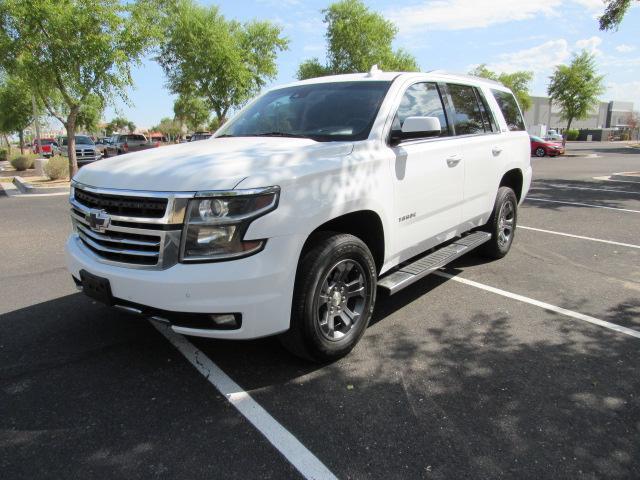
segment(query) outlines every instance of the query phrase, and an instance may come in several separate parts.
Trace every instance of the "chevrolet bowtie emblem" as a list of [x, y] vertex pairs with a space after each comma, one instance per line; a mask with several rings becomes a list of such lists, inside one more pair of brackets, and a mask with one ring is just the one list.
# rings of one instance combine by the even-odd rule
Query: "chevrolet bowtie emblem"
[[87, 214], [86, 212], [85, 218], [89, 225], [92, 230], [99, 233], [103, 233], [108, 227], [111, 219], [109, 215], [106, 211], [97, 209], [91, 209]]

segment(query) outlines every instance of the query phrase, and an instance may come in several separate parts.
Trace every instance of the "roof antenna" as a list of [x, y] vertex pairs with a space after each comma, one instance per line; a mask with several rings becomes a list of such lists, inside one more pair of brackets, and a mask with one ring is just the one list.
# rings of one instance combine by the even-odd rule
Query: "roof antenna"
[[379, 69], [377, 64], [374, 64], [369, 71], [367, 76], [369, 77], [373, 77], [382, 72], [383, 71]]

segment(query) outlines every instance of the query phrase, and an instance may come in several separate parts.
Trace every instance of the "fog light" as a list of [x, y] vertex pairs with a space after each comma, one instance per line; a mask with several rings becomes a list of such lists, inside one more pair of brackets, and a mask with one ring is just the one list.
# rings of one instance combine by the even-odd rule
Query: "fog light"
[[237, 320], [236, 314], [217, 314], [215, 315], [209, 315], [215, 324], [222, 327], [231, 328], [238, 328], [239, 326]]

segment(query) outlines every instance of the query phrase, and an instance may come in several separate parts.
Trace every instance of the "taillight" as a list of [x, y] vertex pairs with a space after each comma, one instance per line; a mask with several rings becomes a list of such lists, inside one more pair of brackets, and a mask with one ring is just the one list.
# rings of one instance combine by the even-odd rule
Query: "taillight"
[[123, 148], [125, 151], [128, 151], [128, 147], [129, 148], [127, 143], [124, 143]]

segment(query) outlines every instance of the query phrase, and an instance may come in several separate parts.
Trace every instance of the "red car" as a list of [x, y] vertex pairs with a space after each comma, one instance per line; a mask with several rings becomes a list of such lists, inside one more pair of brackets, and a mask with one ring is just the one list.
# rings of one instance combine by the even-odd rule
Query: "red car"
[[41, 138], [40, 141], [41, 145], [39, 144], [37, 139], [34, 140], [32, 150], [34, 154], [40, 154], [45, 157], [52, 157], [55, 153], [55, 148], [57, 144], [54, 138]]
[[565, 149], [561, 142], [549, 141], [540, 138], [535, 136], [530, 136], [531, 150], [531, 154], [539, 157], [543, 157], [547, 155], [552, 157], [564, 154], [565, 153]]

